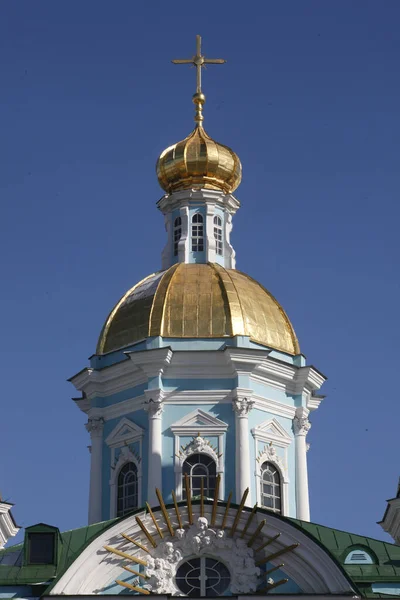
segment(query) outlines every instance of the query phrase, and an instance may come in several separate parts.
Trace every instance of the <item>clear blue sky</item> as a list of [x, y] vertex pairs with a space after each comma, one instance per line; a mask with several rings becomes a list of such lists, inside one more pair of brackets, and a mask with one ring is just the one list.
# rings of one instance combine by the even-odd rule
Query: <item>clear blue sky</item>
[[67, 529], [86, 524], [89, 471], [88, 436], [84, 428], [85, 419], [70, 399], [75, 390], [65, 380], [86, 366], [108, 311], [127, 288], [158, 268], [165, 237], [162, 217], [154, 205], [161, 195], [153, 167], [163, 148], [183, 138], [192, 128], [195, 71], [169, 63], [173, 57], [191, 57], [197, 32], [203, 35], [203, 50], [208, 56], [228, 58], [227, 65], [210, 67], [204, 75], [206, 129], [214, 138], [232, 147], [242, 159], [244, 179], [236, 194], [243, 204], [234, 221], [233, 239], [240, 268], [262, 282], [282, 303], [293, 322], [307, 360], [330, 378], [323, 390], [328, 396], [311, 420], [309, 471], [312, 521], [380, 538], [385, 534], [375, 522], [383, 516], [386, 499], [395, 495], [399, 466], [399, 401], [397, 383], [400, 332], [399, 317], [400, 293], [399, 279], [400, 3], [396, 0], [339, 2], [314, 0], [181, 2], [76, 0], [3, 0], [0, 6], [0, 135], [1, 417], [0, 489], [4, 498], [14, 502], [16, 521], [25, 526], [42, 521]]

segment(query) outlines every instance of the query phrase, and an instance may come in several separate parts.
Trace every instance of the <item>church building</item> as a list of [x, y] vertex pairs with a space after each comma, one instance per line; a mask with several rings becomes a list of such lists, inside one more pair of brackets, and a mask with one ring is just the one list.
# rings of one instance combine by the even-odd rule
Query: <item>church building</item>
[[[88, 526], [61, 533], [54, 523], [37, 523], [25, 529], [24, 543], [3, 548], [19, 528], [11, 515], [12, 506], [0, 501], [0, 599], [41, 598], [140, 595], [204, 597], [266, 595], [311, 598], [400, 598], [400, 546], [314, 524], [310, 518], [307, 455], [310, 418], [323, 399], [320, 390], [326, 378], [315, 366], [307, 364], [288, 314], [267, 288], [247, 274], [237, 270], [231, 231], [241, 205], [236, 195], [243, 174], [240, 160], [235, 151], [211, 138], [203, 127], [205, 98], [201, 84], [202, 66], [221, 63], [225, 60], [204, 58], [199, 35], [195, 57], [172, 62], [196, 66], [195, 127], [187, 137], [164, 150], [157, 161], [157, 177], [164, 194], [156, 205], [165, 218], [166, 238], [160, 269], [134, 284], [118, 301], [104, 322], [91, 363], [70, 379], [77, 392], [76, 406], [86, 414], [91, 456]], [[381, 525], [400, 543], [400, 494], [390, 502]]]

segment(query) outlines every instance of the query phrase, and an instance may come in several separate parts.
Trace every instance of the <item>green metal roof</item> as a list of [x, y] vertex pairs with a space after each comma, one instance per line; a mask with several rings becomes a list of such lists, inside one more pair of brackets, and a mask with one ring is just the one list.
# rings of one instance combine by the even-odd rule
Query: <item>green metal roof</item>
[[[280, 517], [284, 520], [288, 520], [308, 534], [329, 551], [348, 575], [363, 596], [370, 598], [389, 597], [386, 595], [374, 594], [371, 590], [371, 583], [400, 583], [400, 546], [312, 523]], [[23, 564], [23, 553], [24, 545], [20, 544], [0, 551], [0, 586], [23, 585], [43, 586], [43, 593], [48, 591], [80, 554], [87, 545], [91, 542], [102, 532], [120, 520], [126, 518], [126, 516], [119, 518], [61, 533], [61, 546], [57, 565], [36, 565], [32, 566]], [[371, 552], [377, 564], [359, 565], [343, 564], [349, 551], [355, 547], [359, 547]], [[16, 559], [16, 563], [12, 565], [4, 565], [6, 555], [8, 563]], [[227, 504], [222, 501], [221, 505]]]

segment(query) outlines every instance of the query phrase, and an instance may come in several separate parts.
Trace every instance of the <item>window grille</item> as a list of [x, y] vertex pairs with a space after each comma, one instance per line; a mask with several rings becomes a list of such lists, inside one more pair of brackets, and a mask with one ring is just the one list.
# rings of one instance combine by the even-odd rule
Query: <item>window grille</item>
[[136, 465], [130, 461], [122, 467], [119, 473], [118, 478], [117, 514], [117, 516], [122, 516], [138, 507], [138, 474]]
[[177, 217], [174, 222], [174, 230], [173, 234], [174, 240], [174, 256], [178, 256], [178, 247], [182, 232], [182, 221], [181, 217]]
[[210, 597], [223, 595], [228, 588], [231, 580], [230, 572], [224, 563], [214, 558], [204, 557], [193, 558], [181, 564], [177, 570], [175, 582], [177, 586], [184, 596]]
[[214, 236], [216, 244], [216, 254], [221, 255], [223, 254], [222, 233], [222, 221], [220, 217], [219, 216], [215, 216], [213, 220], [214, 226]]
[[204, 233], [203, 216], [199, 213], [195, 213], [192, 219], [192, 252], [199, 252], [204, 250]]
[[271, 462], [264, 462], [261, 467], [261, 476], [260, 480], [261, 490], [261, 505], [275, 512], [281, 512], [281, 477], [276, 467]]
[[183, 464], [182, 471], [182, 479], [183, 498], [186, 498], [185, 479], [185, 475], [188, 474], [192, 496], [196, 496], [200, 495], [201, 489], [201, 480], [203, 480], [204, 494], [206, 497], [213, 498], [214, 496], [216, 481], [216, 463], [209, 455], [197, 453], [188, 457]]

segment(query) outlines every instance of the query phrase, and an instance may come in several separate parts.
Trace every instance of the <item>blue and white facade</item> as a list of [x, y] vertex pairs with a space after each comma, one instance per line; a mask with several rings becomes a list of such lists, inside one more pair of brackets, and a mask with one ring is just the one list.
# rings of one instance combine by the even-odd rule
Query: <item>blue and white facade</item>
[[[84, 397], [75, 402], [88, 416], [87, 428], [91, 436], [91, 460], [89, 522], [93, 523], [123, 514], [123, 509], [118, 507], [118, 495], [121, 491], [121, 473], [128, 464], [134, 465], [132, 477], [137, 478], [135, 501], [129, 508], [158, 504], [155, 490], [160, 489], [166, 501], [171, 502], [173, 489], [178, 500], [183, 499], [183, 474], [193, 455], [210, 457], [213, 475], [220, 475], [219, 498], [224, 501], [231, 490], [237, 504], [248, 487], [246, 505], [266, 506], [283, 515], [306, 520], [310, 518], [308, 492], [306, 435], [310, 427], [308, 415], [320, 405], [321, 397], [317, 394], [325, 378], [313, 366], [307, 366], [303, 355], [292, 355], [253, 342], [250, 337], [237, 336], [209, 339], [183, 339], [154, 336], [110, 353], [92, 356], [90, 367], [70, 379]], [[240, 205], [234, 196], [217, 190], [202, 189], [180, 191], [163, 197], [157, 204], [166, 217], [167, 242], [161, 258], [164, 270], [176, 263], [217, 263], [226, 268], [235, 268], [235, 254], [230, 241], [233, 216]], [[265, 482], [272, 478], [276, 497], [267, 499], [263, 494]], [[193, 252], [193, 235], [202, 241]]]

